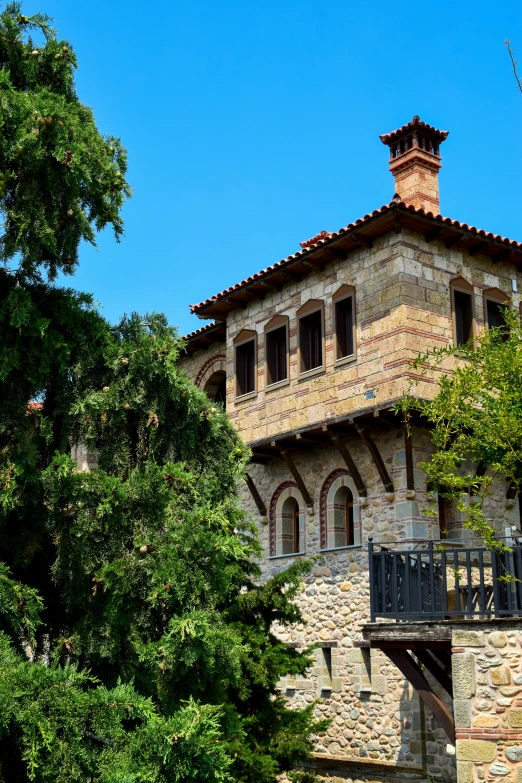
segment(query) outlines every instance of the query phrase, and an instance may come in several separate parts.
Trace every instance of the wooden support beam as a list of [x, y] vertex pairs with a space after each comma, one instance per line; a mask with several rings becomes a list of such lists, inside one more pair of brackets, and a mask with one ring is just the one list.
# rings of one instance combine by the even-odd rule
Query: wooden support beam
[[277, 448], [288, 467], [306, 503], [307, 507], [313, 508], [313, 501], [303, 480], [296, 466], [291, 457], [283, 447], [279, 446], [275, 441], [271, 444]]
[[373, 440], [363, 427], [356, 425], [356, 428], [361, 438], [368, 449], [376, 467], [384, 487], [386, 493], [394, 493], [394, 488], [393, 483], [387, 471], [386, 467], [378, 449]]
[[455, 727], [454, 720], [448, 709], [432, 690], [418, 665], [408, 651], [390, 648], [382, 649], [396, 667], [397, 667], [418, 693], [420, 697], [436, 718], [441, 726], [447, 734], [450, 743], [455, 744]]
[[253, 480], [250, 475], [247, 473], [245, 473], [247, 485], [258, 510], [261, 516], [267, 516], [267, 510], [265, 505], [257, 489]]
[[319, 436], [307, 433], [296, 433], [296, 440], [305, 443], [320, 445], [320, 444], [324, 445], [327, 441], [323, 438]]
[[486, 248], [490, 243], [485, 241], [482, 241], [468, 249], [468, 251], [469, 255], [474, 256], [476, 255]]
[[451, 654], [448, 650], [438, 649], [432, 649], [430, 646], [430, 651], [432, 655], [436, 658], [446, 673], [451, 674]]
[[242, 301], [237, 299], [225, 298], [225, 304], [230, 305], [234, 307], [238, 307], [242, 309], [246, 309], [246, 303]]
[[453, 686], [451, 677], [448, 674], [440, 665], [431, 654], [429, 650], [418, 650], [414, 652], [417, 658], [451, 697], [453, 699]]
[[346, 446], [339, 435], [327, 429], [326, 431], [335, 447], [343, 459], [350, 474], [356, 486], [358, 492], [361, 497], [367, 497], [367, 489], [354, 461]]
[[506, 261], [509, 257], [511, 254], [511, 249], [505, 249], [507, 250], [502, 250], [499, 252], [491, 256], [491, 259], [493, 263], [497, 263], [499, 262]]
[[278, 270], [278, 273], [284, 277], [284, 279], [294, 282], [300, 282], [302, 279], [302, 275], [300, 275], [294, 272], [284, 269], [286, 270]]
[[362, 236], [358, 233], [352, 231], [350, 235], [350, 239], [355, 242], [361, 243], [364, 247], [369, 248], [373, 248], [373, 240]]
[[411, 430], [406, 426], [403, 427], [405, 450], [406, 474], [406, 485], [408, 490], [415, 490], [414, 475], [413, 451]]
[[262, 280], [260, 281], [256, 281], [256, 285], [259, 285], [264, 288], [271, 291], [276, 291], [280, 292], [282, 289], [282, 285], [277, 284], [273, 283], [267, 283], [266, 281]]
[[459, 242], [464, 238], [465, 238], [465, 234], [459, 233], [444, 241], [444, 243], [445, 247], [449, 249], [450, 248]]
[[433, 241], [438, 238], [442, 230], [442, 227], [438, 226], [436, 226], [430, 231], [425, 234], [425, 241], [429, 243]]
[[314, 444], [310, 443], [305, 439], [291, 439], [291, 435], [289, 438], [285, 438], [278, 441], [278, 445], [285, 449], [291, 449], [299, 451], [309, 452], [314, 450]]
[[303, 266], [316, 270], [324, 271], [325, 267], [325, 263], [320, 261], [310, 260], [301, 258], [299, 261]]

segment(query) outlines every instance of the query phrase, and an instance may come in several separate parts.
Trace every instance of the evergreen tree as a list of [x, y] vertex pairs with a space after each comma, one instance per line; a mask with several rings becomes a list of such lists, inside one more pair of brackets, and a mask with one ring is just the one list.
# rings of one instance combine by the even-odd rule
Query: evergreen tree
[[[304, 673], [310, 658], [279, 642], [272, 627], [301, 621], [294, 600], [307, 565], [293, 566], [282, 576], [260, 585], [256, 558], [261, 554], [254, 529], [239, 509], [236, 492], [249, 456], [222, 409], [214, 406], [177, 366], [183, 343], [161, 315], [126, 317], [114, 330], [97, 312], [90, 297], [53, 285], [57, 271], [73, 272], [81, 239], [94, 241], [94, 231], [109, 223], [121, 234], [120, 208], [130, 189], [124, 179], [126, 155], [118, 140], [103, 138], [74, 91], [75, 56], [70, 43], [57, 40], [46, 16], [25, 17], [14, 2], [0, 15], [0, 207], [5, 219], [0, 249], [5, 265], [0, 284], [0, 781], [99, 781], [103, 783], [221, 781], [268, 783], [311, 755], [310, 733], [323, 727], [313, 721], [313, 705], [302, 711], [289, 709], [276, 689], [282, 675]], [[71, 444], [82, 444], [97, 454], [98, 468], [81, 473], [71, 456]], [[36, 45], [28, 35], [35, 28], [46, 40]], [[304, 781], [314, 776], [296, 772]]]

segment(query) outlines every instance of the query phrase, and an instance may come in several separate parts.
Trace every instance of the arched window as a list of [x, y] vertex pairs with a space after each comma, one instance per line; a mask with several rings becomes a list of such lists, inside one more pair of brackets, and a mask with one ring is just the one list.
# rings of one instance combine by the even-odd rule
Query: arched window
[[320, 543], [321, 549], [330, 549], [348, 546], [356, 546], [361, 544], [361, 538], [360, 508], [357, 499], [357, 492], [353, 480], [345, 469], [338, 469], [328, 476], [321, 491], [320, 514]]
[[226, 372], [219, 370], [212, 374], [205, 384], [204, 390], [210, 400], [221, 403], [226, 408]]
[[275, 491], [270, 504], [270, 556], [295, 554], [304, 552], [305, 540], [305, 513], [306, 509], [304, 500], [295, 483], [290, 481], [282, 483]]
[[226, 407], [226, 357], [223, 355], [217, 355], [209, 359], [201, 368], [195, 380], [196, 386], [204, 391], [210, 400], [221, 403]]

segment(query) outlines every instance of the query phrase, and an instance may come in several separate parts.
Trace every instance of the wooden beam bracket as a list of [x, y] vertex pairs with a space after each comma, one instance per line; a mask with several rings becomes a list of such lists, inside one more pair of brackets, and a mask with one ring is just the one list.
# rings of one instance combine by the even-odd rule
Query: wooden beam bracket
[[392, 662], [412, 685], [418, 693], [420, 697], [436, 718], [446, 733], [450, 742], [455, 745], [455, 727], [454, 720], [451, 714], [444, 704], [432, 690], [421, 669], [407, 650], [403, 650], [385, 647], [381, 648]]
[[325, 429], [335, 447], [343, 459], [350, 474], [354, 482], [360, 496], [366, 498], [368, 493], [365, 484], [351, 455], [340, 436], [328, 429]]
[[363, 427], [356, 425], [356, 429], [371, 455], [378, 472], [386, 493], [389, 494], [393, 494], [395, 490], [392, 482], [380, 453], [376, 445], [368, 433]]
[[431, 654], [427, 649], [414, 651], [417, 658], [449, 695], [453, 699], [453, 686], [452, 679], [436, 659]]
[[292, 475], [303, 497], [308, 508], [313, 509], [313, 501], [301, 475], [290, 454], [283, 448], [274, 441], [272, 445], [276, 447], [284, 460]]
[[266, 517], [267, 515], [267, 510], [265, 505], [253, 480], [250, 475], [246, 472], [246, 482], [257, 508], [261, 516]]

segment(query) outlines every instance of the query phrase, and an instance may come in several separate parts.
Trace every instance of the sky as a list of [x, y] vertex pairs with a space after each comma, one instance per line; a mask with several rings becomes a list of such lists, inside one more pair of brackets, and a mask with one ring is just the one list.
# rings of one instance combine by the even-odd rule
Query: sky
[[53, 16], [61, 37], [70, 41], [78, 56], [77, 89], [81, 100], [93, 108], [100, 132], [120, 137], [129, 154], [128, 178], [135, 192], [124, 208], [125, 236], [118, 245], [108, 230], [98, 237], [97, 249], [82, 244], [79, 271], [66, 284], [93, 293], [105, 316], [114, 322], [124, 313], [160, 311], [184, 334], [204, 325], [188, 307], [297, 251], [300, 243], [322, 230], [336, 230], [390, 201], [394, 191], [387, 153], [378, 136], [401, 126], [418, 113], [423, 121], [451, 133], [441, 149], [443, 168], [440, 174], [441, 214], [522, 242], [522, 93], [518, 91], [504, 42], [508, 37], [522, 65], [522, 3], [511, 1], [355, 2], [348, 0], [199, 0], [145, 3], [132, 0], [25, 0], [23, 12], [43, 11]]

